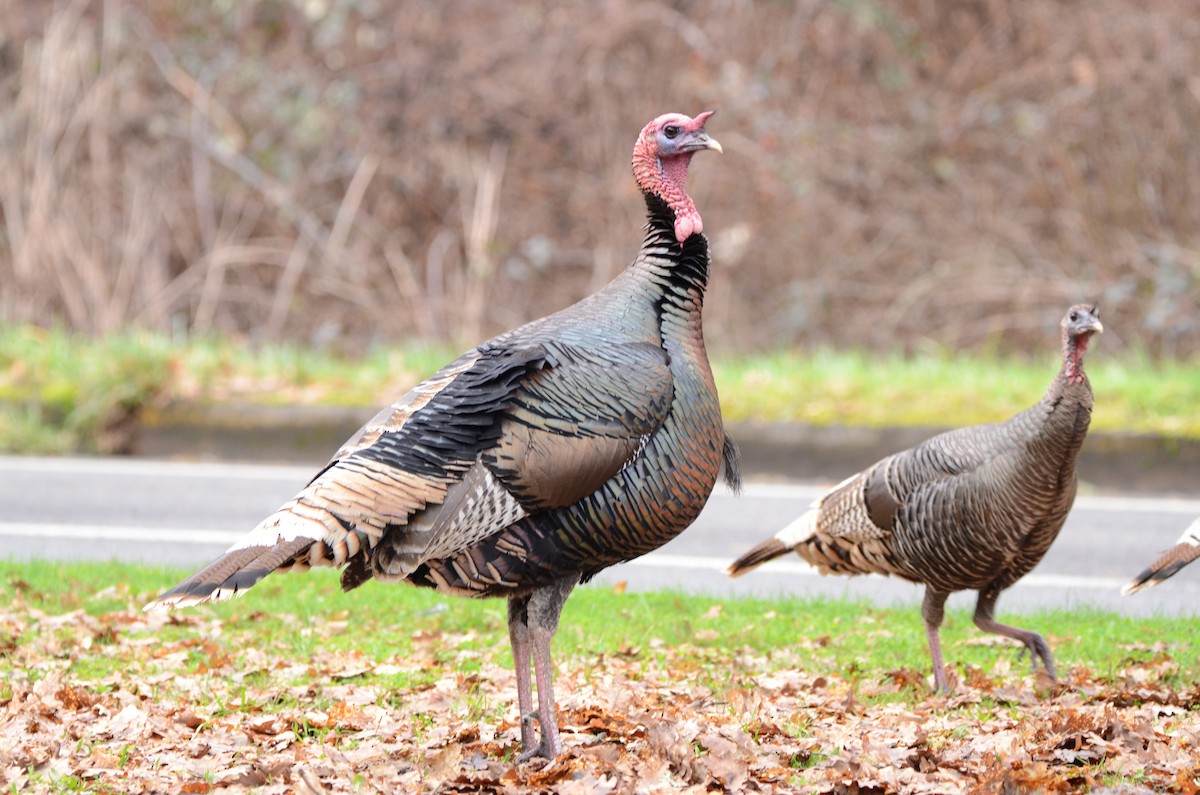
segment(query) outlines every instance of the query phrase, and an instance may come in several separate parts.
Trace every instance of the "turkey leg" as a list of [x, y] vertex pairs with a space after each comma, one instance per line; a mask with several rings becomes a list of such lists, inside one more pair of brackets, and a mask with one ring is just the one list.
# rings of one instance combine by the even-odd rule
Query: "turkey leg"
[[518, 709], [521, 731], [521, 746], [523, 754], [534, 750], [534, 734], [533, 723], [534, 719], [531, 674], [531, 652], [527, 612], [529, 599], [528, 594], [520, 597], [510, 598], [508, 604], [508, 626], [517, 682], [518, 702]]
[[1043, 664], [1047, 673], [1052, 681], [1057, 681], [1052, 653], [1048, 644], [1042, 635], [1034, 631], [1021, 629], [1000, 623], [993, 618], [995, 607], [1001, 588], [993, 586], [979, 592], [974, 618], [975, 625], [983, 631], [1015, 639], [1023, 644], [1022, 655], [1028, 650], [1032, 666], [1032, 671], [1036, 672], [1039, 658]]
[[[555, 581], [547, 586], [534, 590], [522, 603], [523, 622], [518, 622], [518, 630], [512, 634], [512, 612], [510, 608], [510, 636], [517, 639], [514, 643], [514, 658], [517, 654], [517, 643], [521, 644], [523, 660], [518, 662], [518, 698], [522, 716], [522, 740], [523, 750], [517, 761], [522, 762], [537, 756], [552, 760], [562, 751], [553, 686], [553, 671], [550, 653], [551, 641], [557, 629], [561, 612], [567, 598], [578, 581], [578, 575], [574, 574]], [[530, 650], [532, 654], [537, 693], [538, 707], [537, 712], [527, 712], [529, 704], [520, 704], [522, 699], [533, 700], [529, 690], [529, 662]], [[536, 719], [540, 727], [540, 741], [536, 747], [532, 747], [532, 719]], [[521, 638], [521, 627], [528, 634]]]
[[925, 624], [934, 675], [934, 692], [942, 694], [950, 694], [941, 651], [939, 630], [944, 617], [944, 605], [950, 593], [934, 589], [927, 585], [922, 606], [922, 614]]

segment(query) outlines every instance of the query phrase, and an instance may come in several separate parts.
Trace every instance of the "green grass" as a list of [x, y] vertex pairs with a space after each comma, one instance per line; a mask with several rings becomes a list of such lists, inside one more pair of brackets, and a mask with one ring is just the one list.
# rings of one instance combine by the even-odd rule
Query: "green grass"
[[[251, 347], [213, 337], [174, 344], [165, 337], [131, 331], [90, 342], [57, 330], [0, 326], [0, 452], [29, 453], [112, 452], [109, 429], [139, 411], [173, 405], [202, 405], [244, 402], [261, 405], [383, 406], [455, 356], [449, 347], [416, 345], [375, 348], [358, 358], [291, 345]], [[1041, 396], [1057, 366], [1054, 352], [1035, 359], [998, 358], [993, 355], [898, 355], [820, 349], [748, 355], [713, 354], [713, 368], [727, 422], [799, 423], [879, 426], [896, 425], [955, 426], [1001, 420], [1033, 404]], [[1117, 358], [1105, 353], [1102, 340], [1087, 360], [1097, 401], [1092, 430], [1123, 431], [1200, 438], [1200, 361], [1157, 361], [1136, 353]]]
[[[369, 407], [387, 404], [454, 357], [450, 348], [415, 344], [372, 349], [357, 358], [290, 345], [250, 348], [231, 340], [207, 338], [175, 344], [160, 336], [130, 332], [91, 342], [59, 331], [26, 327], [0, 327], [0, 452], [53, 453], [77, 451], [112, 452], [112, 428], [144, 408], [232, 403]], [[747, 355], [713, 354], [713, 367], [727, 421], [794, 422], [816, 424], [949, 427], [1003, 419], [1033, 404], [1042, 395], [1058, 364], [1052, 350], [1030, 359], [967, 355], [910, 357], [824, 349]], [[1089, 356], [1088, 369], [1097, 399], [1092, 428], [1097, 431], [1133, 431], [1200, 439], [1200, 361], [1155, 361], [1141, 355], [1110, 356], [1099, 341]]]
[[361, 358], [348, 358], [285, 344], [252, 349], [229, 339], [201, 338], [177, 344], [160, 335], [129, 331], [94, 340], [74, 336], [57, 329], [0, 326], [0, 452], [22, 453], [121, 452], [121, 437], [111, 431], [139, 412], [172, 404], [206, 404], [246, 402], [268, 405], [325, 405], [370, 406], [389, 402], [451, 359], [450, 350], [414, 344], [400, 348], [374, 348]]
[[[1018, 623], [1044, 631], [1055, 650], [1062, 682], [1058, 687], [1030, 677], [1014, 646], [987, 641], [962, 610], [948, 612], [942, 642], [951, 679], [960, 683], [952, 697], [935, 697], [928, 688], [929, 662], [918, 607], [887, 609], [842, 599], [696, 597], [672, 592], [624, 593], [596, 585], [579, 588], [568, 603], [554, 645], [557, 683], [576, 694], [559, 711], [576, 750], [550, 768], [515, 766], [514, 685], [502, 602], [455, 599], [409, 587], [374, 583], [342, 595], [332, 570], [269, 577], [240, 600], [146, 617], [139, 607], [188, 572], [181, 569], [106, 563], [0, 563], [0, 705], [14, 715], [53, 716], [27, 724], [41, 747], [58, 747], [62, 736], [80, 738], [68, 755], [23, 770], [30, 791], [139, 791], [171, 769], [175, 780], [196, 786], [223, 781], [221, 771], [257, 759], [267, 770], [303, 763], [319, 769], [331, 749], [375, 760], [361, 775], [380, 791], [407, 791], [417, 778], [428, 792], [461, 773], [459, 759], [482, 758], [497, 789], [501, 777], [523, 791], [547, 791], [546, 771], [561, 777], [583, 764], [595, 775], [617, 766], [651, 775], [685, 759], [700, 771], [742, 769], [773, 786], [786, 781], [805, 792], [846, 772], [832, 769], [833, 756], [860, 760], [859, 774], [911, 777], [915, 758], [930, 778], [952, 770], [982, 791], [1002, 791], [1014, 775], [1021, 791], [1078, 791], [1085, 786], [1140, 782], [1164, 790], [1200, 768], [1157, 769], [1137, 755], [1148, 748], [1186, 765], [1186, 754], [1169, 739], [1194, 733], [1200, 675], [1200, 634], [1193, 618], [1125, 618], [1093, 610], [1055, 610], [1021, 617]], [[198, 746], [224, 768], [170, 768]], [[1060, 749], [1104, 749], [1105, 757], [1058, 759]], [[1124, 722], [1146, 746], [1107, 734]], [[136, 716], [144, 716], [163, 733], [137, 734]], [[86, 734], [89, 725], [106, 725], [113, 734]], [[963, 746], [978, 741], [981, 755], [963, 754]], [[395, 787], [378, 784], [380, 775], [397, 777]]]
[[[713, 365], [726, 421], [790, 422], [871, 426], [956, 426], [1001, 420], [1033, 404], [1041, 397], [1058, 366], [1053, 354], [1034, 360], [985, 356], [910, 357], [824, 349], [812, 352], [791, 351], [742, 358], [713, 356]], [[1133, 431], [1200, 438], [1200, 415], [1193, 409], [1200, 399], [1200, 362], [1154, 361], [1137, 354], [1118, 359], [1104, 355], [1102, 340], [1089, 355], [1087, 369], [1096, 397], [1092, 430]]]
[[[556, 658], [582, 665], [612, 654], [638, 660], [643, 667], [659, 665], [669, 653], [673, 665], [708, 666], [704, 675], [716, 693], [743, 682], [748, 672], [728, 664], [729, 656], [745, 650], [814, 672], [828, 672], [852, 683], [899, 678], [922, 681], [929, 674], [929, 660], [918, 607], [881, 608], [857, 601], [804, 598], [712, 598], [668, 592], [619, 593], [601, 586], [583, 586], [569, 600], [555, 642]], [[405, 660], [418, 640], [436, 639], [434, 664], [472, 674], [482, 656], [510, 666], [503, 601], [457, 599], [410, 587], [372, 583], [343, 595], [333, 572], [321, 570], [307, 574], [270, 576], [243, 599], [181, 611], [203, 622], [168, 624], [155, 635], [162, 644], [185, 642], [192, 671], [216, 666], [224, 656], [274, 652], [295, 660], [310, 659], [318, 648], [324, 653], [343, 652], [377, 662]], [[187, 574], [187, 570], [130, 564], [33, 562], [0, 564], [0, 605], [20, 600], [33, 611], [50, 616], [81, 610], [98, 619], [86, 652], [71, 651], [70, 672], [83, 681], [100, 681], [121, 667], [121, 660], [106, 655], [102, 647], [115, 642], [125, 623], [113, 617], [133, 611]], [[1052, 643], [1061, 674], [1082, 667], [1104, 682], [1132, 664], [1153, 665], [1163, 685], [1186, 687], [1200, 680], [1200, 628], [1192, 618], [1129, 618], [1091, 609], [1038, 611], [1017, 622], [1041, 630]], [[972, 666], [988, 673], [999, 664], [1011, 664], [1011, 673], [986, 674], [1001, 679], [1024, 674], [1027, 664], [1012, 645], [986, 645], [966, 610], [950, 610], [942, 630], [946, 663], [961, 676]], [[14, 669], [21, 644], [46, 641], [0, 623], [0, 682]], [[426, 686], [443, 671], [412, 669], [387, 674], [378, 681], [390, 690]], [[208, 641], [203, 626], [219, 621], [223, 640]], [[79, 639], [64, 635], [57, 643], [64, 649], [76, 648]]]
[[169, 385], [172, 346], [162, 337], [132, 334], [113, 335], [100, 343], [84, 341], [60, 332], [25, 326], [16, 328], [0, 327], [0, 451], [67, 452], [80, 450], [105, 452], [106, 440], [135, 412]]

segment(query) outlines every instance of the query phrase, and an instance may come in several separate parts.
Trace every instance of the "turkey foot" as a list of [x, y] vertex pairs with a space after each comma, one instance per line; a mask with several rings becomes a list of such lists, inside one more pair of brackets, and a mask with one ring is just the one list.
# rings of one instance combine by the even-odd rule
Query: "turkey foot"
[[533, 724], [541, 722], [537, 710], [528, 713], [522, 714], [520, 718], [522, 751], [517, 757], [517, 763], [527, 761], [537, 755], [541, 749], [540, 742], [535, 745], [536, 730]]
[[1031, 663], [1031, 673], [1036, 673], [1038, 669], [1038, 663], [1040, 659], [1047, 674], [1052, 681], [1057, 681], [1052, 654], [1047, 642], [1041, 634], [1034, 632], [1029, 632], [1027, 637], [1023, 639], [1019, 638], [1025, 645], [1019, 650], [1018, 659], [1022, 659], [1027, 653]]
[[1011, 638], [1023, 644], [1018, 660], [1028, 653], [1031, 661], [1031, 672], [1036, 673], [1039, 659], [1043, 665], [1046, 672], [1052, 681], [1057, 681], [1052, 653], [1048, 643], [1042, 635], [1036, 632], [1017, 628], [1002, 624], [989, 617], [976, 615], [975, 624], [983, 631]]
[[[532, 743], [533, 726], [535, 722], [541, 727], [541, 720], [539, 711], [535, 710], [531, 712], [521, 716], [522, 733], [523, 741], [523, 752], [516, 757], [517, 763], [523, 763], [534, 758], [541, 757], [552, 761], [561, 751], [561, 743], [558, 739], [556, 730], [554, 733], [554, 744], [558, 747], [549, 747], [546, 728], [542, 727], [541, 740], [535, 747]], [[530, 739], [528, 743], [524, 742], [527, 728]]]

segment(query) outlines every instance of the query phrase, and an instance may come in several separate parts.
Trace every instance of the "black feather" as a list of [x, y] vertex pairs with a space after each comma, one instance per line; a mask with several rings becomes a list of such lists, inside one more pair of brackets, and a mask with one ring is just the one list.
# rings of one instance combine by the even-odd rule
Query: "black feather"
[[158, 602], [170, 602], [178, 599], [199, 600], [209, 597], [218, 589], [236, 594], [248, 589], [280, 566], [312, 545], [314, 541], [308, 538], [299, 538], [291, 541], [280, 541], [276, 546], [255, 546], [228, 552], [159, 597]]
[[743, 487], [740, 450], [730, 435], [725, 433], [722, 454], [724, 480], [728, 488], [735, 494], [740, 494]]

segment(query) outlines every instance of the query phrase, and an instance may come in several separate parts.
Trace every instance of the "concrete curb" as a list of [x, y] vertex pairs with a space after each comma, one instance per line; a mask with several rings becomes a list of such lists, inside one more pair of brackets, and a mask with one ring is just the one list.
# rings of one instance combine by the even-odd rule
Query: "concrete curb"
[[[248, 405], [187, 406], [148, 413], [143, 419], [137, 446], [138, 455], [159, 458], [323, 465], [350, 435], [375, 414], [375, 409], [312, 407], [268, 407]], [[757, 480], [811, 480], [836, 482], [891, 453], [911, 446], [944, 429], [924, 427], [882, 428], [801, 425], [749, 422], [731, 424], [727, 429], [741, 448], [745, 477]], [[1200, 490], [1200, 440], [1171, 438], [1152, 435], [1092, 432], [1085, 443], [1079, 465], [1083, 491], [1193, 496]]]

